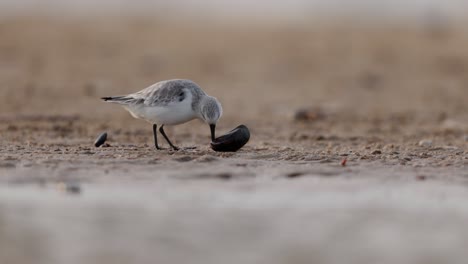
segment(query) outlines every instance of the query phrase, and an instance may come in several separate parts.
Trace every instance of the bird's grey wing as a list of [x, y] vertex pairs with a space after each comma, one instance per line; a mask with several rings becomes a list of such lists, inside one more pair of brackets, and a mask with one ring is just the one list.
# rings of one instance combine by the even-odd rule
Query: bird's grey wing
[[101, 98], [106, 101], [127, 105], [138, 105], [142, 104], [146, 106], [165, 106], [175, 102], [182, 101], [185, 97], [185, 89], [187, 84], [187, 80], [171, 80], [167, 81], [162, 81], [154, 84], [138, 92], [122, 96], [106, 97]]
[[185, 98], [184, 84], [176, 82], [167, 82], [157, 83], [135, 94], [140, 98], [144, 98], [144, 106], [166, 106], [170, 104], [176, 102], [181, 101]]

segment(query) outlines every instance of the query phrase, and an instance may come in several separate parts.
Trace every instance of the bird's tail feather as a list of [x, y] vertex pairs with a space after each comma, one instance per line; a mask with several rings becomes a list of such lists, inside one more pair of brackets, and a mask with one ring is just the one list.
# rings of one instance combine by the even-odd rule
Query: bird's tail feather
[[101, 99], [104, 101], [113, 103], [124, 104], [129, 104], [131, 103], [136, 99], [131, 97], [125, 96], [112, 96], [110, 97], [102, 97]]

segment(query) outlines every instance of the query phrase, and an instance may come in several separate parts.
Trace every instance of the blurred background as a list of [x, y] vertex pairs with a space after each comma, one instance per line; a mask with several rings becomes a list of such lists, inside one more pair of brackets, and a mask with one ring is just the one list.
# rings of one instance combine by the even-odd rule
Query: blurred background
[[243, 1], [132, 1], [128, 0], [104, 1], [25, 0], [11, 1], [1, 0], [0, 5], [0, 110], [3, 115], [20, 113], [77, 114], [91, 118], [118, 118], [129, 120], [129, 115], [99, 101], [98, 97], [134, 92], [161, 80], [176, 78], [192, 79], [224, 103], [226, 120], [250, 120], [286, 118], [298, 107], [317, 106], [326, 110], [360, 117], [398, 115], [416, 115], [422, 118], [466, 118], [466, 104], [468, 96], [468, 31], [465, 26], [467, 2], [459, 0], [377, 1], [365, 0], [343, 1]]

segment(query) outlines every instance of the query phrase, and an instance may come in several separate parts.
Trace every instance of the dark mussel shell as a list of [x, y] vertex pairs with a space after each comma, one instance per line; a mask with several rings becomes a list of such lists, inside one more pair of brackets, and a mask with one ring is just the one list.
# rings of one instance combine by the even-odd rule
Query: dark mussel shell
[[98, 147], [104, 144], [107, 139], [107, 134], [108, 133], [104, 132], [100, 134], [96, 139], [93, 146]]
[[244, 125], [240, 125], [226, 134], [217, 138], [211, 142], [211, 148], [216, 151], [223, 152], [234, 152], [238, 150], [244, 146], [248, 142], [250, 138], [250, 133], [248, 128]]

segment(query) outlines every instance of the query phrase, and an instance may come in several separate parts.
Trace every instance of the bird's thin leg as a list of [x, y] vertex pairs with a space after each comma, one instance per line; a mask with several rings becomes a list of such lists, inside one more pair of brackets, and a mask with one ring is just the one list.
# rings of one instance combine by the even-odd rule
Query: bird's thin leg
[[165, 133], [164, 129], [163, 128], [164, 125], [162, 125], [159, 130], [160, 132], [166, 140], [171, 147], [175, 150], [179, 150], [179, 148], [175, 146], [174, 146]]
[[162, 149], [158, 146], [157, 137], [157, 125], [155, 124], [153, 124], [153, 128], [154, 140], [156, 149], [160, 150]]

